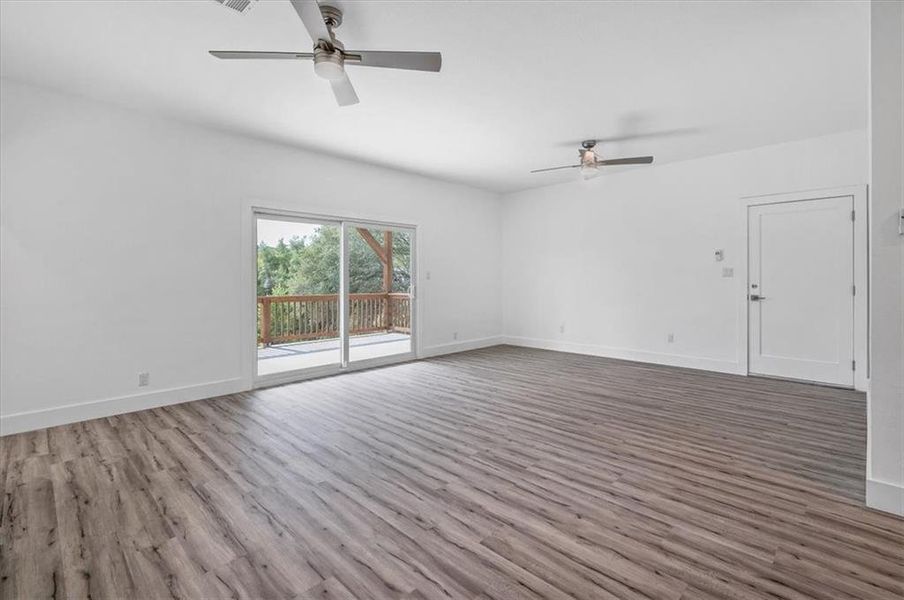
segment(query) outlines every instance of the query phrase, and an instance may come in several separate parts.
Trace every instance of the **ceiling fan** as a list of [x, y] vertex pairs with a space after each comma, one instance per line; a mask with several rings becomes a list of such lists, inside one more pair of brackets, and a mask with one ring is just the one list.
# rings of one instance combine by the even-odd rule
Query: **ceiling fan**
[[209, 51], [211, 55], [221, 59], [313, 60], [315, 74], [329, 81], [338, 104], [344, 106], [356, 104], [359, 99], [345, 71], [346, 65], [414, 70], [436, 72], [440, 71], [442, 61], [440, 52], [410, 52], [345, 50], [344, 45], [336, 38], [334, 30], [342, 24], [342, 12], [333, 6], [321, 5], [315, 0], [289, 0], [303, 23], [314, 43], [312, 52]]
[[580, 156], [580, 160], [579, 164], [533, 170], [530, 173], [536, 173], [567, 169], [572, 169], [579, 168], [584, 179], [588, 179], [594, 177], [600, 173], [599, 167], [606, 166], [649, 164], [653, 162], [653, 157], [649, 156], [611, 159], [601, 159], [594, 149], [597, 143], [596, 140], [586, 140], [582, 142], [582, 148], [578, 150]]

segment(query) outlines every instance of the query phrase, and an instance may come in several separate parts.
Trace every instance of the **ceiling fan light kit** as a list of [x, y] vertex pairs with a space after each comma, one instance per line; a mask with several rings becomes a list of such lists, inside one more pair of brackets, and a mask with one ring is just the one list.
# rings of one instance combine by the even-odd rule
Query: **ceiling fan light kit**
[[[438, 72], [441, 68], [441, 54], [436, 52], [352, 51], [346, 51], [344, 45], [336, 38], [334, 30], [342, 24], [343, 14], [337, 7], [321, 5], [315, 0], [289, 0], [308, 32], [314, 44], [313, 52], [209, 51], [212, 56], [222, 59], [244, 59], [313, 60], [315, 74], [330, 82], [337, 103], [341, 106], [356, 104], [359, 100], [345, 69], [346, 64], [368, 67]], [[215, 0], [221, 4], [240, 11], [248, 10], [244, 3], [257, 0]]]
[[345, 61], [344, 57], [341, 51], [337, 49], [331, 50], [319, 47], [315, 47], [313, 55], [314, 67], [315, 74], [324, 79], [331, 81], [342, 79], [345, 75], [344, 65]]
[[595, 177], [600, 174], [600, 170], [596, 166], [588, 165], [581, 165], [580, 170], [581, 175], [584, 180], [587, 180]]
[[653, 163], [653, 156], [648, 156], [612, 159], [603, 159], [596, 153], [595, 149], [597, 142], [596, 140], [586, 140], [582, 142], [582, 148], [578, 150], [580, 160], [577, 165], [570, 165], [532, 170], [531, 173], [536, 173], [568, 169], [578, 169], [583, 179], [590, 179], [597, 176], [602, 172], [600, 167], [607, 166], [649, 164]]

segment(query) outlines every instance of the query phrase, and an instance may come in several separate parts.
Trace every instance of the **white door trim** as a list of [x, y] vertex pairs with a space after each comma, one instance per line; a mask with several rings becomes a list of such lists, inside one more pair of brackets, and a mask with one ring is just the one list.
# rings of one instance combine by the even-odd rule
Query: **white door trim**
[[854, 388], [859, 391], [867, 391], [869, 374], [868, 351], [868, 302], [868, 188], [865, 184], [767, 195], [742, 197], [739, 203], [739, 220], [744, 242], [741, 247], [740, 275], [736, 280], [738, 303], [738, 341], [737, 354], [742, 372], [749, 375], [748, 321], [749, 317], [748, 288], [749, 206], [782, 203], [840, 197], [852, 197], [855, 214], [853, 225], [854, 269], [854, 284], [856, 288], [854, 299], [854, 342], [853, 355], [857, 365], [854, 374]]

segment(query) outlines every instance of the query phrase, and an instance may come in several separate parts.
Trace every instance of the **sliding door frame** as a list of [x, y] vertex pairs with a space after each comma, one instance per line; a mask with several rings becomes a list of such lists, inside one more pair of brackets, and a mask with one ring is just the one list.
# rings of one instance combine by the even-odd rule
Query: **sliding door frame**
[[[269, 208], [251, 205], [245, 229], [250, 233], [250, 242], [245, 242], [249, 250], [245, 268], [247, 275], [243, 278], [247, 301], [243, 313], [247, 320], [246, 335], [242, 336], [243, 344], [249, 351], [245, 354], [247, 385], [249, 389], [265, 387], [413, 360], [417, 357], [419, 345], [418, 310], [419, 299], [416, 293], [417, 271], [417, 225], [409, 224]], [[257, 225], [260, 218], [339, 227], [340, 234], [340, 284], [339, 288], [340, 344], [340, 362], [334, 365], [326, 365], [270, 374], [262, 376], [258, 375], [257, 321]], [[411, 235], [410, 269], [411, 275], [411, 347], [408, 353], [349, 362], [349, 343], [348, 294], [349, 264], [347, 230], [355, 227], [362, 227], [405, 232]]]
[[[350, 275], [350, 266], [347, 257], [349, 231], [359, 228], [366, 228], [403, 233], [410, 235], [410, 249], [409, 260], [410, 282], [409, 293], [411, 297], [410, 308], [410, 348], [408, 352], [387, 357], [382, 357], [351, 362], [349, 358], [349, 345], [350, 336], [347, 322], [341, 324], [343, 345], [342, 360], [344, 368], [365, 368], [382, 364], [385, 358], [397, 359], [390, 362], [399, 362], [416, 359], [417, 310], [416, 277], [417, 232], [414, 226], [403, 225], [361, 220], [343, 220], [342, 225], [343, 230], [341, 238], [343, 246], [342, 287], [341, 300], [348, 301], [348, 286]], [[347, 318], [349, 306], [341, 307], [341, 314]]]

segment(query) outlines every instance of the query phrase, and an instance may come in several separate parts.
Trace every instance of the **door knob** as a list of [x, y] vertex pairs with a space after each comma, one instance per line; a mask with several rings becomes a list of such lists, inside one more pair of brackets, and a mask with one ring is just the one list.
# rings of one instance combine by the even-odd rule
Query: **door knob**
[[755, 294], [751, 294], [748, 298], [752, 301], [757, 301], [764, 300], [766, 296], [763, 296]]

